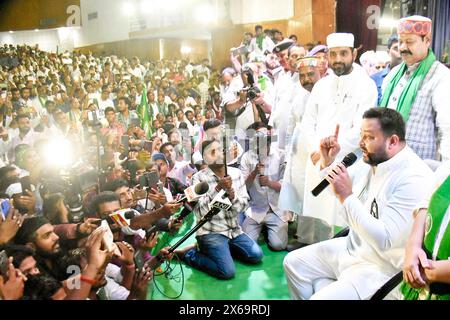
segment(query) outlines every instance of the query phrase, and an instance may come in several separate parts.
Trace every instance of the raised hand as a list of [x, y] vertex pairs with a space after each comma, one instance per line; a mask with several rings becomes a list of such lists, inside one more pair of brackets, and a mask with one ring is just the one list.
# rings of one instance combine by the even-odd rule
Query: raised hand
[[0, 219], [0, 245], [5, 244], [12, 240], [15, 236], [22, 224], [25, 217], [19, 214], [18, 211], [11, 206], [9, 210], [8, 214], [4, 222], [1, 216]]
[[339, 123], [336, 127], [334, 135], [331, 136], [326, 138], [322, 139], [320, 145], [320, 149], [321, 163], [323, 168], [327, 167], [333, 163], [336, 157], [340, 151], [341, 150], [340, 146], [338, 142], [339, 132], [340, 128]]
[[102, 228], [98, 228], [90, 235], [86, 243], [86, 251], [88, 266], [94, 269], [98, 272], [99, 271], [106, 267], [106, 265], [110, 260], [112, 256], [112, 253], [105, 250], [101, 250], [102, 242], [103, 237], [106, 231]]
[[119, 261], [126, 265], [130, 265], [128, 266], [134, 265], [134, 248], [128, 243], [124, 241], [120, 242], [116, 242], [116, 243], [119, 248], [121, 252], [121, 256], [117, 257]]
[[24, 287], [24, 283], [27, 279], [21, 274], [19, 270], [14, 269], [12, 261], [12, 257], [10, 257], [8, 261], [8, 274], [6, 278], [6, 282], [2, 276], [0, 276], [0, 297], [5, 300], [19, 300], [23, 295]]
[[168, 218], [179, 210], [182, 205], [182, 203], [165, 203], [163, 206], [163, 212], [166, 218]]

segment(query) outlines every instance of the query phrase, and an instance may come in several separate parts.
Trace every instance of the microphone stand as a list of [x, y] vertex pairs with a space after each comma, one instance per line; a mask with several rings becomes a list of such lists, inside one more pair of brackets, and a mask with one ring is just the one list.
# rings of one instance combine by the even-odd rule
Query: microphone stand
[[150, 188], [146, 186], [145, 188], [146, 192], [146, 199], [145, 203], [144, 212], [146, 212], [148, 203], [149, 189]]
[[227, 152], [227, 141], [226, 132], [224, 132], [223, 135], [223, 153], [224, 169], [225, 177], [229, 176], [228, 175], [227, 168], [227, 162], [226, 158]]
[[[194, 228], [193, 228], [186, 234], [176, 243], [169, 248], [167, 252], [172, 253], [183, 243], [192, 235], [196, 232], [205, 224], [210, 221], [213, 217], [219, 213], [222, 209], [213, 207], [197, 224]], [[149, 267], [153, 269], [154, 270], [160, 266], [165, 260], [161, 255], [160, 253], [153, 258], [148, 263]], [[227, 193], [225, 193], [223, 197], [227, 197]]]
[[[259, 164], [263, 165], [261, 160], [260, 147], [260, 138], [258, 135], [256, 138], [257, 148], [256, 153], [257, 151], [258, 164]], [[267, 191], [267, 187], [265, 186], [260, 186], [262, 190]], [[258, 177], [265, 176], [259, 172], [258, 171]]]

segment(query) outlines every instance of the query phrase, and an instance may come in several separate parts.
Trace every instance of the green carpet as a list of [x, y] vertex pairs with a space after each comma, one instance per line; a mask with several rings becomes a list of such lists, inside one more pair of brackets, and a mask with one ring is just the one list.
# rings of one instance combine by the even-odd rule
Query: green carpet
[[[183, 300], [273, 300], [289, 299], [288, 290], [283, 270], [282, 263], [287, 251], [277, 252], [270, 251], [263, 241], [261, 236], [259, 243], [263, 249], [264, 257], [261, 263], [257, 265], [245, 265], [236, 260], [236, 274], [234, 278], [229, 280], [219, 280], [197, 270], [182, 264], [184, 276], [184, 287], [182, 283], [181, 269], [179, 262], [175, 261], [170, 265], [173, 269], [169, 276], [163, 275], [156, 276], [153, 284], [149, 287], [148, 300], [164, 300], [171, 299], [163, 295], [166, 295], [173, 298], [180, 294], [183, 288], [181, 296], [176, 299]], [[156, 249], [166, 246], [168, 243], [173, 244], [192, 227], [193, 221], [191, 220], [184, 224], [177, 237], [168, 239], [167, 233], [161, 236]], [[180, 247], [186, 246], [195, 242], [194, 235]]]

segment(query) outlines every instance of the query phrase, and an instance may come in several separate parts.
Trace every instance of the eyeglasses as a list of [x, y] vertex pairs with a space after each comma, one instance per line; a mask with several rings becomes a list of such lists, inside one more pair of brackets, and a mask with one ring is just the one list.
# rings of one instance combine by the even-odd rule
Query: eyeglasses
[[378, 217], [378, 206], [376, 200], [377, 199], [374, 199], [371, 205], [371, 207], [370, 214], [377, 219], [378, 219], [379, 215]]

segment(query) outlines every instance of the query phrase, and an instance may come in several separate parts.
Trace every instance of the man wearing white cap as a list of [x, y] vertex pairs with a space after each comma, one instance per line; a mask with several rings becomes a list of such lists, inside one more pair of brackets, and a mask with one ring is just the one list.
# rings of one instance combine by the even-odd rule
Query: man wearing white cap
[[406, 139], [408, 144], [422, 159], [443, 160], [450, 160], [450, 114], [449, 110], [450, 92], [450, 71], [443, 64], [438, 61], [430, 48], [431, 40], [432, 21], [425, 17], [417, 16], [400, 19], [398, 26], [399, 48], [403, 63], [393, 69], [386, 77], [383, 83], [383, 95], [380, 106], [395, 109], [401, 113], [407, 124]]
[[309, 98], [302, 121], [301, 128], [309, 157], [306, 167], [305, 190], [302, 216], [313, 218], [314, 223], [308, 224], [315, 229], [305, 230], [299, 238], [299, 242], [309, 244], [324, 240], [333, 236], [333, 226], [346, 226], [337, 214], [338, 202], [329, 193], [323, 192], [317, 197], [312, 196], [311, 191], [322, 180], [319, 174], [319, 170], [315, 167], [317, 160], [315, 156], [319, 149], [320, 139], [332, 135], [338, 124], [340, 128], [339, 143], [342, 147], [337, 159], [341, 159], [350, 152], [354, 152], [359, 149], [358, 144], [363, 113], [372, 107], [376, 106], [377, 98], [377, 89], [375, 84], [362, 67], [354, 63], [356, 52], [354, 48], [354, 35], [349, 33], [332, 33], [327, 38], [329, 65], [332, 71], [328, 76], [321, 79], [314, 87]]

